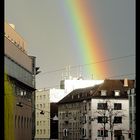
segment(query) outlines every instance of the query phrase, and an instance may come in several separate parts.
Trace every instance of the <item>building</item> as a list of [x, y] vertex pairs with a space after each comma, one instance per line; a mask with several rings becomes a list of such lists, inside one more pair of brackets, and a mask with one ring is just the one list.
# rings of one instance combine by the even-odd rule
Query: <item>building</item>
[[130, 140], [136, 140], [136, 89], [135, 91], [136, 87], [133, 88], [128, 90], [129, 102], [129, 136]]
[[[29, 140], [33, 139], [34, 135], [34, 109], [33, 105], [35, 86], [35, 77], [36, 73], [35, 68], [36, 70], [35, 57], [28, 56], [26, 49], [27, 49], [27, 45], [24, 39], [16, 32], [15, 28], [16, 27], [12, 24], [5, 23], [5, 35], [4, 39], [5, 43], [4, 52], [5, 50], [4, 59], [4, 64], [5, 72], [8, 76], [8, 79], [11, 84], [13, 91], [14, 100], [13, 103], [13, 114], [9, 114], [12, 115], [12, 120], [6, 120], [10, 123], [11, 121], [14, 122], [14, 139], [17, 140]], [[6, 98], [10, 97], [7, 92], [6, 94], [5, 92], [5, 98]], [[9, 127], [9, 132], [11, 131]], [[10, 137], [7, 139], [11, 139]]]
[[64, 89], [59, 89], [54, 88], [47, 90], [49, 91], [50, 99], [50, 103], [56, 103], [61, 100], [61, 99], [65, 97], [66, 93], [65, 93]]
[[134, 87], [134, 80], [128, 80], [128, 86], [124, 88], [124, 80], [112, 80], [106, 79], [103, 83], [90, 87], [79, 89], [74, 90], [61, 100], [58, 103], [58, 112], [59, 126], [58, 124], [59, 132], [59, 140], [65, 139], [86, 140], [109, 140], [109, 139], [113, 140], [128, 139], [129, 125], [129, 104], [127, 90], [130, 88]]
[[49, 90], [37, 90], [35, 96], [35, 121], [36, 127], [35, 136], [35, 140], [46, 140], [50, 139], [50, 103]]
[[61, 80], [60, 83], [60, 89], [64, 89], [65, 91], [65, 96], [69, 93], [75, 89], [89, 87], [89, 86], [93, 86], [97, 84], [99, 84], [103, 82], [103, 80], [84, 80], [80, 78], [72, 78], [72, 77], [69, 79]]
[[50, 95], [51, 109], [51, 117], [50, 121], [51, 131], [51, 137], [49, 138], [54, 139], [58, 139], [58, 121], [56, 120], [54, 120], [54, 113], [56, 118], [57, 116], [58, 118], [58, 111], [57, 113], [55, 112], [59, 110], [55, 110], [58, 108], [57, 102], [58, 102], [63, 98], [70, 92], [75, 89], [80, 88], [82, 88], [101, 83], [104, 81], [102, 80], [83, 80], [79, 78], [73, 78], [72, 80], [72, 76], [70, 79], [67, 79], [60, 81], [60, 89], [54, 89], [56, 88], [50, 89], [49, 90]]

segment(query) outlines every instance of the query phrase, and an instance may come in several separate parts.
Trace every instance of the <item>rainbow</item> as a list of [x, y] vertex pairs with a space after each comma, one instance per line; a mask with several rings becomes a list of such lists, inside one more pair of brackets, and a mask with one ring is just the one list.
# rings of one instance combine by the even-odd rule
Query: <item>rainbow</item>
[[[78, 47], [77, 51], [79, 51], [82, 59], [84, 64], [88, 64], [100, 61], [104, 59], [105, 55], [105, 50], [103, 50], [102, 45], [103, 47], [103, 43], [99, 37], [99, 29], [93, 20], [93, 15], [91, 15], [90, 9], [87, 0], [66, 0], [65, 2], [64, 0], [65, 6], [65, 12], [68, 12], [67, 15], [69, 18], [69, 19], [71, 26], [70, 30], [71, 34], [75, 39], [74, 38], [75, 44], [73, 41], [74, 47]], [[92, 75], [94, 79], [102, 79], [106, 78], [107, 73], [109, 72], [107, 68], [109, 67], [106, 64], [102, 63], [95, 63], [97, 64], [92, 64], [87, 66], [86, 69], [89, 74]]]

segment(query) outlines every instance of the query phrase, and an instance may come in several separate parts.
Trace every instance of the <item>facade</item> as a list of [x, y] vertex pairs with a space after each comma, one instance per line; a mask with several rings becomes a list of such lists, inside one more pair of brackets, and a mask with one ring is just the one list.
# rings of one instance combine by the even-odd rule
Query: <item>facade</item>
[[[4, 58], [4, 64], [5, 72], [8, 76], [8, 78], [12, 86], [14, 99], [13, 103], [14, 109], [13, 107], [12, 121], [14, 122], [14, 139], [17, 140], [29, 140], [33, 139], [34, 129], [34, 125], [33, 118], [34, 118], [32, 102], [35, 89], [35, 59], [33, 59], [28, 55], [26, 51], [27, 47], [25, 40], [15, 31], [14, 25], [12, 25], [5, 23], [5, 42], [4, 53], [5, 51]], [[8, 93], [5, 93], [5, 98], [8, 97]], [[11, 120], [8, 120], [8, 122], [11, 121]]]
[[36, 127], [35, 136], [35, 140], [46, 140], [50, 139], [50, 106], [49, 91], [47, 90], [37, 90], [35, 96], [35, 121]]
[[93, 86], [97, 84], [103, 83], [103, 80], [85, 80], [77, 78], [72, 78], [74, 79], [70, 78], [72, 79], [68, 79], [62, 80], [60, 82], [60, 89], [64, 89], [65, 92], [65, 96], [71, 92], [72, 91], [79, 88], [83, 88]]
[[128, 90], [129, 102], [129, 121], [130, 119], [129, 124], [129, 134], [130, 132], [129, 136], [130, 140], [136, 140], [136, 93], [135, 88], [130, 89]]
[[60, 89], [52, 88], [53, 89], [49, 89], [50, 99], [50, 103], [56, 103], [62, 99], [63, 97], [64, 99], [64, 97], [66, 93], [65, 93], [64, 89]]
[[117, 140], [121, 140], [125, 139], [126, 140], [128, 139], [129, 125], [129, 105], [128, 96], [127, 92], [128, 88], [132, 88], [134, 85], [134, 80], [128, 80], [128, 86], [124, 88], [124, 80], [112, 80], [106, 79], [102, 84], [94, 85], [96, 86], [86, 88], [78, 89], [74, 90], [60, 101], [58, 103], [58, 115], [59, 123], [58, 127], [59, 135], [59, 140], [65, 139], [82, 140]]

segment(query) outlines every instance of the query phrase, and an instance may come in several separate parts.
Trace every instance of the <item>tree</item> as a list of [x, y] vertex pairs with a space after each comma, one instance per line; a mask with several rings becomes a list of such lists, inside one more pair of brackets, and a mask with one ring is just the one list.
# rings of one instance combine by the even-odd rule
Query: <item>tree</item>
[[11, 84], [9, 80], [7, 75], [5, 73], [4, 78], [4, 136], [5, 138], [3, 139], [8, 140], [12, 140], [16, 139], [14, 137], [14, 98], [13, 89]]
[[[112, 101], [106, 100], [104, 102], [98, 103], [98, 110], [95, 112], [100, 116], [94, 118], [96, 118], [99, 124], [100, 123], [101, 123], [103, 127], [103, 140], [105, 140], [106, 135], [107, 135], [106, 131], [108, 130], [111, 134], [111, 140], [113, 140], [113, 136], [114, 126], [116, 125], [120, 125], [118, 124], [122, 123], [122, 118], [125, 117], [126, 117], [121, 109], [122, 109], [121, 107], [121, 103], [114, 103], [114, 107], [111, 102]], [[107, 126], [105, 125], [109, 124], [109, 128], [107, 128]], [[117, 134], [120, 135], [122, 134]]]

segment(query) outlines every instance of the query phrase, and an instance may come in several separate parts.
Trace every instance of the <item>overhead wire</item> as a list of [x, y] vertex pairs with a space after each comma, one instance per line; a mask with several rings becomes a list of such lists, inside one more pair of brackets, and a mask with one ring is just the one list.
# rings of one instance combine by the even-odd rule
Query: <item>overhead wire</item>
[[[102, 63], [110, 61], [113, 61], [121, 59], [125, 59], [126, 58], [135, 56], [135, 54], [129, 54], [129, 55], [117, 57], [106, 59], [99, 61], [89, 63], [85, 64], [74, 65], [70, 67], [72, 68], [83, 67], [88, 65], [99, 64], [97, 63]], [[48, 71], [41, 73], [41, 75], [52, 73], [64, 70], [67, 68], [61, 68], [59, 69]]]

